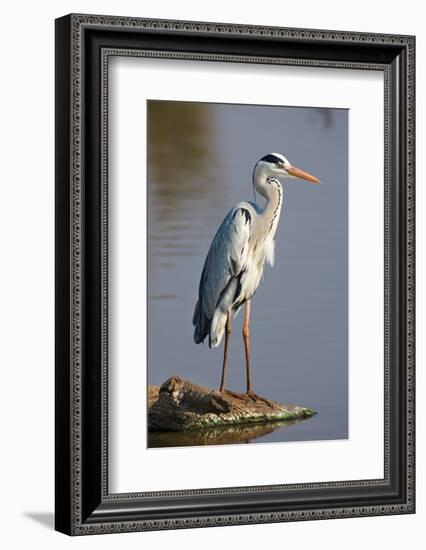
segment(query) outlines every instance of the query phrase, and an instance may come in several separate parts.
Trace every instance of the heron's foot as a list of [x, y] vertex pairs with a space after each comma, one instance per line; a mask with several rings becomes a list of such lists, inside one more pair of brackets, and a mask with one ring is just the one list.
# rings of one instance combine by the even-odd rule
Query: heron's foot
[[246, 392], [246, 395], [250, 398], [255, 402], [262, 402], [273, 408], [275, 408], [277, 404], [275, 402], [261, 396], [257, 395], [254, 391], [251, 390]]
[[228, 396], [234, 397], [238, 399], [241, 398], [241, 394], [237, 392], [233, 391], [229, 389], [224, 389], [223, 392], [223, 394], [226, 394]]

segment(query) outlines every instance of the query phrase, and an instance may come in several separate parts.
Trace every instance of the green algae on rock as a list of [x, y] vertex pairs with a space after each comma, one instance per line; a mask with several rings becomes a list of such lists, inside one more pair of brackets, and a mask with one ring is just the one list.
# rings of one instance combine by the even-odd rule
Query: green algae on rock
[[150, 431], [178, 431], [190, 429], [212, 428], [219, 426], [266, 423], [288, 420], [306, 419], [316, 414], [313, 410], [295, 405], [281, 404], [275, 401], [253, 394], [238, 393], [227, 390], [221, 393], [217, 391], [200, 386], [177, 376], [173, 376], [164, 382], [161, 387], [155, 386], [148, 386], [148, 425]]

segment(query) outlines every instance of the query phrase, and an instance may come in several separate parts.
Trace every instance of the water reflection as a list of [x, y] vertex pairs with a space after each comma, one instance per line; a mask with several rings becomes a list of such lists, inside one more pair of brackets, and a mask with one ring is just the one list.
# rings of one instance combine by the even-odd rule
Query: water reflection
[[309, 418], [301, 419], [257, 424], [225, 426], [208, 429], [195, 430], [194, 429], [177, 432], [171, 432], [157, 431], [148, 433], [148, 448], [170, 447], [193, 446], [214, 445], [237, 444], [250, 443], [276, 431], [286, 429], [290, 427], [310, 420]]
[[333, 114], [335, 110], [328, 108], [314, 108], [310, 110], [309, 122], [315, 123], [319, 118], [322, 122], [324, 129], [328, 129], [332, 127], [334, 122]]
[[153, 192], [159, 197], [164, 196], [172, 200], [171, 206], [182, 198], [182, 189], [169, 184], [172, 179], [177, 184], [186, 186], [192, 189], [191, 182], [194, 171], [205, 176], [207, 163], [209, 156], [210, 137], [211, 137], [208, 111], [203, 104], [199, 103], [160, 101], [148, 101], [148, 138], [149, 148], [148, 155], [150, 174], [157, 183]]
[[206, 230], [217, 221], [205, 207], [206, 201], [216, 203], [220, 188], [217, 184], [217, 173], [218, 163], [211, 160], [216, 159], [214, 118], [208, 104], [184, 102], [162, 101], [148, 101], [148, 239], [149, 269], [152, 274], [158, 266], [157, 262], [166, 257], [173, 265], [182, 257], [198, 256], [200, 244], [204, 239]]

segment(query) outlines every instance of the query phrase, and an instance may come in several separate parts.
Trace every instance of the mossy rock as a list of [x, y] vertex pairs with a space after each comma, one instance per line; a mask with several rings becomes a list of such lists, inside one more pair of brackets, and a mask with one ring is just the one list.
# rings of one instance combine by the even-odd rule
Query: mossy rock
[[174, 375], [160, 386], [148, 386], [148, 423], [150, 431], [178, 431], [194, 429], [209, 429], [219, 426], [226, 426], [244, 424], [253, 424], [277, 422], [305, 419], [312, 416], [316, 413], [311, 409], [294, 405], [282, 404], [254, 394], [237, 393], [227, 390], [220, 392], [200, 386]]

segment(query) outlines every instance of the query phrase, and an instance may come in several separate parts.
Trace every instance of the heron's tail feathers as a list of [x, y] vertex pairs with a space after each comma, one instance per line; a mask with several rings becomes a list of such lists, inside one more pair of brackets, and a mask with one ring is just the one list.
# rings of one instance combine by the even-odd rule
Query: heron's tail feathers
[[224, 332], [226, 324], [227, 316], [227, 312], [225, 312], [218, 307], [215, 311], [211, 324], [210, 332], [209, 337], [209, 348], [215, 348], [219, 346], [221, 342]]
[[194, 340], [196, 344], [202, 343], [210, 331], [211, 321], [204, 315], [202, 306], [199, 301], [197, 301], [194, 312], [192, 321], [195, 328], [194, 331]]
[[202, 300], [198, 300], [194, 310], [193, 323], [195, 327], [194, 336], [194, 340], [197, 344], [203, 341], [208, 333], [209, 337], [209, 348], [215, 348], [220, 345], [224, 332], [228, 314], [231, 310], [232, 305], [238, 286], [238, 280], [234, 277], [232, 277], [225, 288], [220, 295], [215, 310], [211, 319], [205, 315]]
[[231, 311], [232, 304], [238, 288], [238, 279], [234, 277], [229, 280], [227, 285], [220, 295], [217, 307], [216, 307], [211, 324], [209, 343], [210, 348], [214, 348], [220, 345], [225, 330], [228, 313]]
[[196, 344], [198, 344], [204, 341], [207, 335], [209, 335], [209, 348], [215, 348], [220, 345], [226, 325], [227, 313], [222, 310], [218, 307], [213, 315], [213, 319], [209, 319], [204, 315], [202, 306], [199, 301], [198, 301], [195, 307], [193, 318], [194, 332], [194, 340]]

